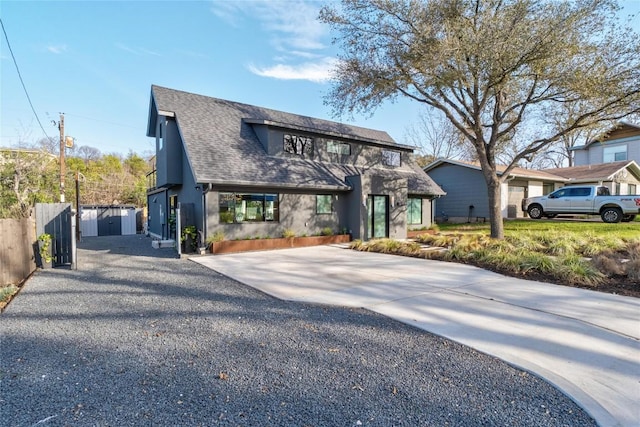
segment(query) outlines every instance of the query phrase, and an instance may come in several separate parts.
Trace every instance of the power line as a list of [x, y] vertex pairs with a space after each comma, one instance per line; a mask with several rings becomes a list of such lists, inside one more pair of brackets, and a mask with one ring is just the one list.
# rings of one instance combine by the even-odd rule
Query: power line
[[8, 38], [4, 25], [0, 17], [0, 25], [2, 28], [7, 45], [12, 57], [19, 78], [32, 111], [35, 116], [38, 123], [45, 136], [49, 139], [51, 139], [45, 130], [35, 110], [29, 95], [22, 77], [16, 60], [10, 44]]

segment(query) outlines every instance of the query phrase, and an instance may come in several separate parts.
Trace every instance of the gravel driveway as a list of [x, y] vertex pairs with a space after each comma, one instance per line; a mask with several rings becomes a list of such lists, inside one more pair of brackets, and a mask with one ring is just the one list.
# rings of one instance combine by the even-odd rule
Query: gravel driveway
[[479, 426], [592, 426], [596, 424], [582, 409], [546, 382], [474, 350], [364, 310], [307, 305], [279, 301], [185, 259], [176, 259], [171, 250], [152, 250], [149, 238], [138, 236], [85, 238], [79, 248], [79, 271], [60, 269], [38, 271], [0, 317], [0, 425], [5, 426], [179, 426], [241, 425], [246, 426]]

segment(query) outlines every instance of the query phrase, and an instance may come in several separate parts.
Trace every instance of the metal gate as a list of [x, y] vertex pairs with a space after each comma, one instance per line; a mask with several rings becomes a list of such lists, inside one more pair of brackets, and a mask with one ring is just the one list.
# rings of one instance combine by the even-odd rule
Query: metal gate
[[48, 234], [52, 236], [53, 262], [53, 266], [71, 265], [73, 262], [73, 248], [74, 244], [73, 235], [73, 214], [70, 203], [52, 203], [50, 204], [36, 203], [35, 207], [36, 217], [36, 235]]

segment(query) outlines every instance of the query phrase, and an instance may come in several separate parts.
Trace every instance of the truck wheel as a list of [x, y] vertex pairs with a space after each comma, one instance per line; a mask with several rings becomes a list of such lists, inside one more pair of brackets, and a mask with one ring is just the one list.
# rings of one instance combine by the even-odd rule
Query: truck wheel
[[601, 212], [601, 217], [604, 223], [617, 223], [622, 220], [623, 216], [621, 209], [614, 207], [605, 207]]
[[537, 204], [534, 204], [529, 207], [527, 211], [531, 219], [540, 219], [543, 215], [543, 210], [541, 206]]
[[634, 220], [636, 216], [637, 215], [624, 215], [621, 221], [624, 222], [630, 222]]

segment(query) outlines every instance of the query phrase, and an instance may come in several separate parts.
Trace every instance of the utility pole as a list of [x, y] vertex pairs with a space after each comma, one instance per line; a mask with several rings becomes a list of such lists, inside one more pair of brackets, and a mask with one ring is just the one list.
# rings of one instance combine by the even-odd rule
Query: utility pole
[[60, 113], [60, 120], [58, 125], [60, 133], [60, 202], [63, 203], [65, 202], [65, 172], [66, 174], [65, 165], [65, 148], [64, 125], [64, 113]]

